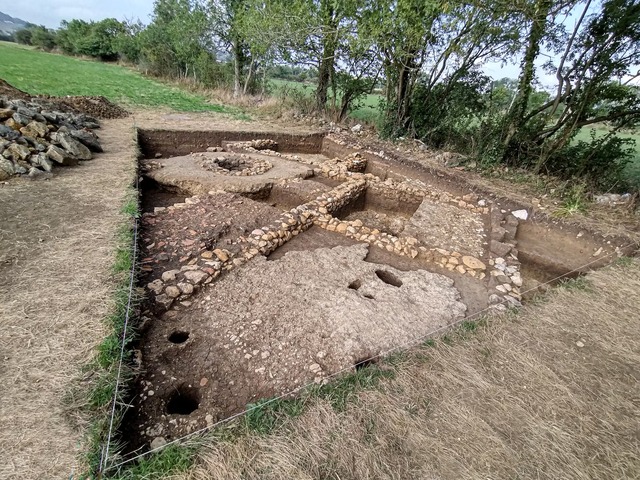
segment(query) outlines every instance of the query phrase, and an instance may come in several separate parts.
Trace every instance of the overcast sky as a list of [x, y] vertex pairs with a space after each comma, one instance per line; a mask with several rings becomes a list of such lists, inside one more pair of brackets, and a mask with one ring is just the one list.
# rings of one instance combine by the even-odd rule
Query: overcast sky
[[39, 25], [44, 25], [50, 28], [58, 28], [62, 20], [78, 19], [89, 20], [99, 20], [111, 17], [121, 20], [128, 19], [139, 19], [144, 23], [148, 23], [150, 15], [153, 9], [153, 0], [21, 0], [0, 0], [0, 11], [11, 16]]

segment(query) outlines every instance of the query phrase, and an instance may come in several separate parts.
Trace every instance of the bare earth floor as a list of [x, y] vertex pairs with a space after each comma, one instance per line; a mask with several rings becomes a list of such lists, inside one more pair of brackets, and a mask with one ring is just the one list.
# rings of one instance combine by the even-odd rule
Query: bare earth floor
[[112, 308], [115, 280], [112, 276], [117, 231], [124, 218], [120, 213], [128, 185], [134, 177], [135, 153], [131, 120], [103, 121], [103, 128], [97, 131], [106, 152], [79, 166], [57, 169], [54, 177], [48, 180], [26, 181], [15, 180], [0, 186], [0, 392], [0, 479], [34, 479], [67, 478], [80, 468], [77, 463], [83, 448], [84, 420], [78, 414], [76, 406], [65, 405], [65, 394], [78, 383], [82, 367], [92, 358], [94, 348], [106, 334], [102, 321]]
[[[625, 267], [610, 267], [589, 275], [586, 289], [559, 289], [543, 302], [526, 306], [518, 315], [492, 319], [473, 334], [409, 352], [396, 367], [395, 378], [384, 381], [379, 390], [363, 392], [340, 413], [321, 400], [271, 435], [243, 437], [232, 442], [208, 440], [184, 479], [279, 479], [640, 478], [638, 395], [640, 352], [639, 311], [640, 263]], [[195, 290], [194, 295], [144, 328], [158, 335], [140, 346], [148, 378], [139, 400], [162, 414], [188, 416], [181, 411], [169, 412], [172, 380], [203, 387], [202, 408], [191, 417], [206, 425], [260, 398], [269, 397], [330, 373], [408, 339], [405, 332], [424, 333], [485, 308], [489, 299], [482, 280], [444, 266], [423, 269], [422, 260], [368, 245], [316, 225], [266, 257], [259, 256]], [[246, 124], [197, 115], [139, 112], [130, 119], [105, 122], [99, 133], [106, 153], [75, 168], [59, 169], [52, 179], [31, 182], [18, 179], [0, 187], [0, 479], [67, 478], [80, 471], [87, 423], [77, 404], [67, 402], [69, 391], [82, 386], [82, 370], [107, 332], [101, 320], [111, 311], [116, 280], [112, 274], [117, 231], [124, 218], [120, 212], [136, 161], [133, 125], [189, 131], [206, 128], [247, 129]], [[225, 257], [243, 252], [238, 239], [279, 218], [285, 211], [337, 186], [309, 179], [274, 184], [267, 199], [218, 193], [186, 202], [186, 192], [161, 191], [148, 177], [142, 184], [148, 190], [141, 242], [143, 285], [171, 269], [212, 257], [217, 246]], [[480, 255], [487, 248], [490, 217], [434, 208], [426, 199], [415, 216], [400, 221], [397, 236], [423, 231], [440, 238], [449, 234], [449, 247]], [[398, 227], [385, 212], [353, 211], [354, 220], [378, 222], [383, 230]], [[580, 266], [598, 249], [577, 233], [586, 246], [576, 254]], [[252, 124], [251, 131], [281, 130], [286, 127]], [[305, 177], [308, 167], [296, 164], [291, 176]], [[177, 433], [188, 433], [195, 424], [185, 420]], [[271, 373], [283, 365], [290, 378]], [[532, 238], [543, 228], [529, 225]], [[236, 378], [238, 367], [249, 374]], [[383, 323], [395, 315], [398, 324]], [[185, 201], [180, 209], [170, 204]]]
[[184, 480], [231, 479], [473, 479], [553, 478], [558, 479], [607, 479], [640, 478], [640, 444], [638, 396], [640, 353], [640, 331], [638, 323], [640, 308], [640, 264], [636, 260], [631, 266], [606, 268], [587, 276], [587, 288], [558, 288], [541, 304], [525, 307], [518, 315], [492, 319], [475, 333], [459, 334], [449, 345], [443, 342], [411, 351], [397, 369], [395, 378], [384, 382], [380, 390], [363, 392], [344, 412], [336, 412], [329, 404], [319, 400], [301, 417], [286, 422], [283, 428], [268, 436], [252, 435], [233, 442], [208, 441], [200, 453], [196, 467], [180, 478]]

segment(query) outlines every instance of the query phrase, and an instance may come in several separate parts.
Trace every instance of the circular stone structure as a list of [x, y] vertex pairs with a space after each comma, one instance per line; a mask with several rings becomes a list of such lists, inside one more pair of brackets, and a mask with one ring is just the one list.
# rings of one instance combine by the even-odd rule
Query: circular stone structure
[[241, 176], [251, 176], [263, 174], [273, 168], [273, 164], [267, 160], [263, 159], [259, 159], [246, 154], [224, 154], [218, 153], [212, 154], [208, 153], [196, 154], [205, 157], [201, 164], [202, 168], [220, 175]]

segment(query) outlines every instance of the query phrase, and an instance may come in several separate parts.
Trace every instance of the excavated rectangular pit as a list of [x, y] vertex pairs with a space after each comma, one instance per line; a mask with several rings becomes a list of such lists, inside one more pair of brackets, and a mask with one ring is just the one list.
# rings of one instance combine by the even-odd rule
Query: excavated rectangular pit
[[[490, 304], [491, 294], [510, 269], [522, 275], [523, 289], [592, 262], [591, 268], [605, 265], [625, 240], [605, 237], [543, 218], [504, 222], [509, 212], [520, 207], [507, 201], [492, 200], [488, 214], [473, 203], [491, 197], [476, 191], [474, 199], [464, 202], [457, 198], [471, 191], [464, 182], [441, 177], [408, 159], [391, 158], [360, 149], [367, 161], [366, 172], [378, 178], [360, 189], [349, 175], [342, 179], [318, 175], [275, 182], [254, 196], [225, 193], [192, 197], [184, 190], [145, 179], [142, 184], [141, 283], [149, 294], [142, 308], [141, 336], [137, 345], [143, 364], [126, 424], [129, 451], [175, 439], [245, 409], [248, 404], [289, 391], [308, 382], [321, 382], [334, 372], [366, 361], [391, 346], [406, 343], [430, 331], [482, 311]], [[450, 193], [453, 199], [444, 200], [448, 209], [460, 208], [462, 217], [472, 214], [482, 219], [485, 238], [484, 253], [476, 257], [486, 263], [486, 274], [462, 266], [472, 261], [441, 252], [436, 242], [419, 251], [406, 242], [403, 249], [394, 248], [394, 242], [405, 241], [407, 236], [388, 227], [386, 249], [350, 234], [348, 228], [376, 220], [401, 218], [404, 225], [419, 211], [423, 199], [405, 194], [395, 202], [389, 192], [408, 177]], [[314, 167], [329, 159], [348, 156], [358, 151], [321, 134], [302, 135], [256, 132], [138, 130], [138, 138], [144, 159], [168, 158], [221, 146], [223, 142], [271, 139], [278, 143], [278, 152], [292, 154]], [[511, 237], [515, 246], [508, 254], [528, 264], [520, 271], [515, 260], [501, 265], [495, 252]], [[317, 198], [338, 197], [352, 185], [355, 193], [330, 208], [313, 204]], [[275, 233], [278, 227], [286, 233], [282, 238]], [[427, 200], [437, 206], [439, 196]], [[301, 214], [315, 211], [310, 219]], [[498, 266], [504, 270], [493, 276]]]
[[221, 147], [223, 142], [236, 141], [249, 141], [257, 139], [269, 138], [277, 142], [279, 152], [285, 153], [318, 154], [322, 153], [324, 134], [320, 133], [303, 135], [282, 133], [272, 133], [245, 131], [182, 131], [138, 129], [138, 141], [141, 153], [144, 158], [152, 159], [158, 156], [167, 157], [187, 155], [193, 152], [202, 152], [211, 147]]

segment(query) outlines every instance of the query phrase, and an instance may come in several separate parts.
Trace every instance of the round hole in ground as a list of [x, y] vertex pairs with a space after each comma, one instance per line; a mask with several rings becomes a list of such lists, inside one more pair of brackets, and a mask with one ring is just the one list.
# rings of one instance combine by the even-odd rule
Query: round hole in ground
[[361, 286], [361, 281], [358, 279], [355, 280], [349, 284], [348, 288], [351, 289], [358, 290]]
[[168, 399], [166, 407], [167, 414], [188, 415], [190, 414], [199, 408], [200, 396], [197, 389], [186, 385], [180, 385], [175, 391], [171, 393]]
[[355, 370], [358, 371], [366, 368], [377, 363], [377, 359], [371, 358], [365, 358], [355, 362], [354, 365]]
[[397, 276], [390, 272], [386, 270], [376, 270], [375, 273], [380, 280], [387, 284], [397, 287], [401, 287], [403, 283]]
[[168, 339], [171, 343], [178, 344], [184, 343], [188, 339], [190, 334], [189, 332], [177, 330], [177, 331], [172, 332], [168, 337]]

